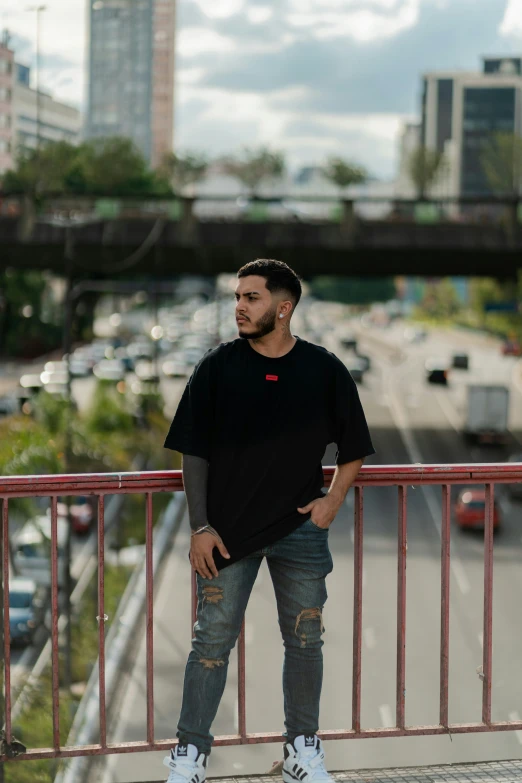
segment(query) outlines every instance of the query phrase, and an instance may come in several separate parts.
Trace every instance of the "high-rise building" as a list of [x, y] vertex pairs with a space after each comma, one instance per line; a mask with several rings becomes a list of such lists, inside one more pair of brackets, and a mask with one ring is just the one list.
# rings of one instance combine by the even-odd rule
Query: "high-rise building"
[[496, 133], [501, 132], [522, 136], [522, 58], [491, 58], [483, 58], [483, 72], [438, 72], [425, 74], [423, 81], [421, 116], [421, 142], [427, 149], [436, 149], [444, 153], [447, 161], [446, 195], [485, 195], [491, 193], [491, 186], [486, 176], [482, 162], [483, 151]]
[[39, 143], [64, 140], [74, 144], [79, 142], [82, 118], [80, 111], [75, 107], [56, 100], [49, 94], [41, 90], [37, 91], [30, 87], [30, 67], [15, 62], [15, 52], [9, 48], [9, 35], [4, 33], [0, 45], [0, 174], [13, 166], [18, 152], [36, 148]]
[[14, 53], [9, 47], [9, 37], [7, 33], [4, 33], [0, 42], [0, 173], [8, 169], [12, 166], [14, 149], [13, 148], [12, 132], [13, 122], [13, 94], [14, 72], [15, 68], [14, 59]]
[[175, 15], [175, 0], [89, 0], [90, 26], [88, 106], [85, 128], [85, 137], [122, 136], [131, 138], [152, 166], [157, 166], [165, 153], [172, 150], [173, 140]]

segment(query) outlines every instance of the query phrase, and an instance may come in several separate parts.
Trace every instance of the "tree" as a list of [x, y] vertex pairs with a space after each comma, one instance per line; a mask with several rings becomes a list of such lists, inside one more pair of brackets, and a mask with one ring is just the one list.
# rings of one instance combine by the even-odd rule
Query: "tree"
[[409, 176], [417, 191], [419, 200], [425, 198], [427, 191], [434, 183], [445, 161], [444, 155], [441, 151], [420, 146], [412, 152], [408, 161]]
[[421, 310], [426, 314], [434, 318], [451, 318], [458, 314], [462, 307], [458, 294], [452, 281], [448, 278], [426, 283], [423, 298], [420, 304]]
[[362, 167], [338, 157], [333, 157], [328, 159], [326, 165], [323, 169], [324, 176], [338, 187], [342, 191], [349, 186], [364, 183], [367, 178], [367, 171]]
[[171, 152], [164, 155], [163, 159], [157, 172], [160, 177], [165, 180], [173, 187], [176, 192], [182, 192], [187, 186], [195, 184], [200, 181], [205, 177], [209, 164], [207, 158], [203, 155], [187, 153], [184, 157]]
[[3, 188], [7, 191], [21, 191], [32, 194], [38, 194], [46, 192], [61, 193], [68, 189], [68, 176], [73, 172], [79, 148], [65, 141], [45, 143], [39, 150], [33, 149], [20, 152], [16, 162], [16, 168], [5, 173], [3, 177]]
[[144, 194], [154, 192], [157, 184], [154, 174], [149, 170], [146, 160], [142, 154], [130, 139], [123, 137], [100, 137], [86, 142], [78, 148], [78, 159], [76, 191], [101, 195], [121, 195]]
[[491, 135], [480, 156], [482, 167], [491, 188], [494, 192], [503, 195], [519, 195], [522, 183], [522, 138], [514, 134], [503, 132], [498, 132]]
[[245, 147], [236, 158], [229, 157], [223, 161], [223, 170], [240, 181], [248, 190], [250, 194], [255, 197], [261, 185], [264, 181], [282, 176], [285, 169], [284, 157], [282, 153], [268, 150], [265, 146], [255, 149]]
[[33, 150], [21, 153], [17, 160], [15, 169], [6, 172], [1, 180], [4, 191], [21, 191], [31, 195], [60, 194], [129, 195], [144, 195], [152, 193], [170, 193], [169, 183], [163, 182], [150, 169], [144, 157], [130, 139], [123, 137], [94, 138], [76, 147], [66, 142], [49, 142], [43, 145], [39, 151]]

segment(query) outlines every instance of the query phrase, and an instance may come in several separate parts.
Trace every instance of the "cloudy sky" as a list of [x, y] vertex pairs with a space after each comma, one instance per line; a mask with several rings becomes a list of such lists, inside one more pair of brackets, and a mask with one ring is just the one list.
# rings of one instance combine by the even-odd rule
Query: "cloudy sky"
[[[427, 70], [479, 68], [481, 54], [522, 53], [522, 0], [178, 0], [178, 33], [176, 115], [176, 143], [180, 149], [200, 149], [216, 155], [244, 145], [266, 144], [284, 151], [291, 165], [319, 162], [330, 154], [341, 154], [366, 165], [374, 175], [384, 178], [393, 176], [398, 134], [402, 121], [414, 118], [418, 109], [421, 73]], [[42, 84], [57, 97], [82, 105], [85, 85], [84, 71], [87, 0], [47, 0], [42, 29]], [[0, 26], [11, 30], [19, 61], [30, 64], [33, 59], [36, 15], [24, 10], [26, 2], [0, 0]]]

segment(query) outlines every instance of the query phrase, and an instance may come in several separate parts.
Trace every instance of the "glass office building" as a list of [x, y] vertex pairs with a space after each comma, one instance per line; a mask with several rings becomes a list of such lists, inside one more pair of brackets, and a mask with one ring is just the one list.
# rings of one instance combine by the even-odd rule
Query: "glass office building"
[[88, 106], [85, 128], [85, 137], [122, 136], [131, 138], [149, 162], [156, 166], [163, 154], [172, 148], [174, 57], [174, 20], [175, 0], [89, 0], [90, 26]]
[[463, 195], [481, 195], [492, 191], [491, 185], [486, 175], [482, 161], [484, 150], [496, 133], [515, 133], [516, 92], [514, 87], [466, 87], [463, 92], [462, 152], [461, 153], [461, 191]]
[[421, 110], [421, 141], [427, 148], [444, 152], [447, 174], [432, 189], [433, 195], [446, 196], [470, 196], [491, 195], [493, 187], [486, 174], [483, 163], [484, 151], [498, 133], [522, 135], [522, 62], [520, 58], [489, 58], [483, 58], [483, 72], [443, 72], [426, 74], [423, 78]]

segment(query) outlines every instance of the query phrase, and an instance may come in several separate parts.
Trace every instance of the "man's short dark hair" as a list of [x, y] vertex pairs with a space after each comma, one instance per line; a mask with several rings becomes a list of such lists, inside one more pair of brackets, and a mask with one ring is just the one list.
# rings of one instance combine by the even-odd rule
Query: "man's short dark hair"
[[237, 274], [238, 278], [254, 275], [266, 278], [266, 288], [272, 293], [286, 292], [293, 301], [295, 309], [300, 299], [302, 292], [301, 282], [297, 274], [285, 263], [279, 260], [267, 259], [256, 259], [240, 268]]

